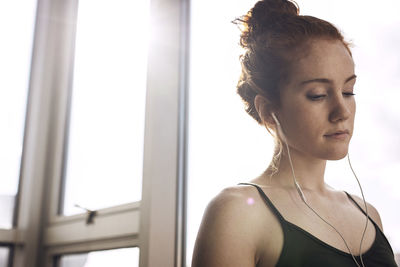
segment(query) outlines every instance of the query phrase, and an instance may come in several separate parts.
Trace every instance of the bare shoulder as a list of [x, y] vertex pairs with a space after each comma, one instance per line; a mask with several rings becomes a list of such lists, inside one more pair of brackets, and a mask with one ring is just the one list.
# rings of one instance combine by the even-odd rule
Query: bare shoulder
[[[367, 202], [366, 201], [368, 212], [368, 214], [374, 222], [378, 225], [381, 230], [382, 231], [383, 231], [382, 222], [379, 213], [375, 207], [371, 204]], [[363, 199], [358, 196], [351, 194], [352, 197], [363, 210], [365, 211], [365, 207]]]
[[[258, 192], [249, 186], [233, 186], [223, 190], [211, 200], [206, 209], [203, 218], [198, 234], [193, 254], [192, 267], [204, 266], [215, 267], [213, 266], [248, 267], [255, 267], [260, 258], [259, 251], [263, 243], [268, 236], [260, 233], [266, 225], [268, 218], [268, 214], [264, 219], [262, 214], [260, 217], [260, 209], [263, 203], [257, 195]], [[265, 213], [265, 205], [263, 210]]]

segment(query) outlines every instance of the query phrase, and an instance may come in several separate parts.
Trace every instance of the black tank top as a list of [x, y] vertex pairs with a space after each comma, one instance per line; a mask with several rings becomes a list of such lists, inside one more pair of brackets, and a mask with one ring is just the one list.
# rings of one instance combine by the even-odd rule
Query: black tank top
[[[351, 255], [327, 244], [296, 225], [287, 221], [283, 217], [263, 191], [258, 185], [250, 183], [239, 183], [243, 185], [251, 185], [256, 187], [265, 203], [278, 219], [282, 227], [284, 238], [283, 247], [278, 261], [276, 265], [278, 267], [351, 267], [356, 266]], [[375, 228], [376, 235], [372, 245], [362, 256], [365, 267], [397, 267], [392, 249], [388, 241], [383, 233], [373, 220], [369, 217]], [[351, 201], [365, 214], [365, 212], [349, 194], [345, 192]], [[361, 267], [361, 260], [359, 256], [354, 256]]]

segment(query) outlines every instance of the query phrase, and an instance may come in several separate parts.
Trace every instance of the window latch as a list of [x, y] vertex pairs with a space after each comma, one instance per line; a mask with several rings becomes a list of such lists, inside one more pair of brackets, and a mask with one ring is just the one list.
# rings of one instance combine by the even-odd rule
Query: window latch
[[74, 206], [81, 209], [86, 211], [86, 216], [87, 214], [86, 220], [86, 224], [93, 224], [94, 222], [94, 218], [97, 214], [97, 211], [95, 210], [91, 210], [81, 206], [77, 204], [74, 205]]

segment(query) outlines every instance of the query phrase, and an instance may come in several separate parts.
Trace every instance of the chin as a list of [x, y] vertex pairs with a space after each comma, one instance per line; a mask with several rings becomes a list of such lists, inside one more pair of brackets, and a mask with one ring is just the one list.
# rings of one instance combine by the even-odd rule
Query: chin
[[332, 150], [328, 152], [324, 155], [326, 160], [340, 160], [346, 157], [348, 153], [348, 147], [344, 148], [346, 149], [336, 150]]
[[346, 157], [347, 156], [347, 152], [346, 154], [336, 156], [328, 158], [326, 159], [328, 160], [337, 161], [335, 160], [340, 160]]

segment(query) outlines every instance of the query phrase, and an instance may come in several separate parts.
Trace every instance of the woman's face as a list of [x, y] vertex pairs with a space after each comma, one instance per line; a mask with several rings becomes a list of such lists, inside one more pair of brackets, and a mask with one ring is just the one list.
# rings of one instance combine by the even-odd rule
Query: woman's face
[[[341, 159], [347, 155], [348, 147], [353, 131], [354, 119], [356, 108], [355, 99], [352, 95], [355, 82], [354, 63], [349, 53], [340, 41], [317, 40], [312, 42], [309, 50], [295, 65], [288, 84], [281, 93], [281, 107], [277, 111], [277, 115], [288, 141], [288, 145], [299, 152], [311, 157], [329, 160]], [[348, 131], [348, 134], [341, 138], [335, 138], [326, 136], [339, 131]]]

